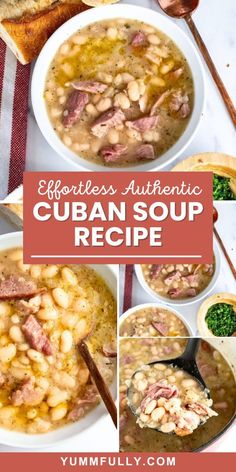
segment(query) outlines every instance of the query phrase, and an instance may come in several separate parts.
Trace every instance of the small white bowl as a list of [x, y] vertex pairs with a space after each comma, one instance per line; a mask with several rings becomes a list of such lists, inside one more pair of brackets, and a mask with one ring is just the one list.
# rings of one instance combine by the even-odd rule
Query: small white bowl
[[[153, 10], [132, 5], [123, 4], [121, 5], [110, 5], [88, 10], [74, 17], [61, 26], [49, 39], [42, 50], [39, 56], [34, 69], [31, 88], [32, 96], [32, 104], [36, 120], [41, 131], [45, 138], [54, 150], [66, 161], [77, 165], [79, 169], [89, 171], [147, 171], [161, 169], [179, 156], [189, 144], [196, 133], [204, 106], [205, 91], [203, 69], [199, 54], [191, 41], [183, 31], [171, 20]], [[124, 18], [142, 21], [162, 31], [174, 41], [186, 58], [192, 72], [195, 93], [193, 110], [190, 119], [184, 132], [175, 144], [159, 158], [140, 165], [122, 168], [118, 167], [113, 167], [109, 168], [99, 164], [95, 164], [80, 157], [64, 145], [60, 138], [54, 130], [48, 115], [44, 98], [44, 91], [46, 78], [50, 65], [60, 46], [77, 31], [95, 22], [115, 18]]]
[[189, 324], [186, 320], [181, 313], [180, 313], [175, 309], [167, 305], [164, 305], [164, 303], [160, 304], [161, 303], [144, 303], [146, 304], [141, 304], [131, 308], [122, 314], [119, 318], [119, 329], [125, 320], [131, 315], [139, 311], [140, 310], [148, 308], [154, 308], [158, 309], [158, 308], [167, 310], [172, 313], [179, 319], [182, 321], [186, 328], [188, 332], [190, 337], [194, 336], [192, 329]]
[[[49, 447], [62, 441], [77, 436], [78, 434], [78, 441], [84, 430], [91, 428], [91, 439], [93, 436], [93, 425], [103, 416], [108, 413], [107, 412], [102, 402], [98, 406], [93, 409], [89, 414], [79, 421], [62, 427], [53, 431], [43, 434], [30, 435], [22, 432], [12, 431], [0, 427], [0, 444], [21, 448], [35, 449], [40, 448]], [[117, 275], [115, 266], [107, 265], [87, 264], [92, 268], [103, 278], [112, 292], [115, 298], [117, 297]], [[15, 247], [19, 247], [23, 245], [23, 232], [15, 232], [0, 236], [0, 252]], [[116, 378], [115, 378], [110, 388], [113, 398], [116, 398]]]
[[220, 273], [221, 263], [221, 257], [218, 244], [215, 239], [213, 245], [214, 249], [215, 261], [215, 271], [213, 276], [208, 286], [201, 292], [196, 296], [192, 298], [180, 299], [181, 300], [173, 299], [169, 299], [164, 297], [160, 295], [150, 288], [143, 275], [142, 269], [140, 264], [135, 264], [135, 269], [136, 275], [140, 284], [147, 293], [157, 300], [172, 306], [190, 305], [206, 297], [213, 289], [216, 283]]

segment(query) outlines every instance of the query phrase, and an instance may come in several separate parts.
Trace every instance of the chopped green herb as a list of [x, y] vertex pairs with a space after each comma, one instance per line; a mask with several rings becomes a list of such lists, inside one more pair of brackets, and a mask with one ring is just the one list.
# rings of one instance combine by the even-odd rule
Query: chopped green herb
[[232, 305], [225, 303], [217, 303], [209, 308], [207, 312], [206, 318], [206, 322], [209, 329], [215, 336], [226, 337], [231, 336], [236, 330], [236, 314]]
[[214, 174], [213, 179], [213, 199], [216, 200], [235, 200], [235, 197], [232, 190], [231, 189], [229, 184], [231, 179]]

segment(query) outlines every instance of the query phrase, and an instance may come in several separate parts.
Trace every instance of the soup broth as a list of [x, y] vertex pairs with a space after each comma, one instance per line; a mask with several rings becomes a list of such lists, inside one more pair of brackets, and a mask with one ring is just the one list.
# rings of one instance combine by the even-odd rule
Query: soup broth
[[116, 322], [116, 301], [103, 279], [90, 267], [82, 265], [33, 265], [23, 264], [23, 252], [21, 248], [0, 252], [0, 426], [12, 430], [22, 431], [30, 434], [43, 433], [80, 419], [99, 403], [100, 398], [94, 385], [91, 380], [89, 372], [77, 349], [77, 343], [88, 335], [87, 342], [91, 353], [105, 381], [110, 384], [114, 378], [116, 370], [115, 360]]
[[159, 157], [175, 144], [184, 131], [191, 115], [194, 98], [193, 81], [190, 69], [185, 58], [174, 42], [162, 32], [142, 22], [126, 19], [112, 19], [94, 23], [80, 30], [70, 38], [60, 47], [49, 69], [45, 87], [45, 98], [49, 116], [54, 129], [64, 144], [81, 157], [94, 163], [109, 166], [123, 166], [136, 165]]

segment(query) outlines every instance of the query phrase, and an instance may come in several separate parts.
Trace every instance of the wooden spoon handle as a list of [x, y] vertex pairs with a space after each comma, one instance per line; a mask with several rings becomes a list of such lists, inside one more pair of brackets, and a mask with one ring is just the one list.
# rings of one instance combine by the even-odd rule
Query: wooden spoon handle
[[97, 366], [93, 359], [85, 342], [83, 341], [78, 344], [78, 349], [86, 364], [89, 370], [91, 376], [95, 383], [101, 397], [111, 417], [116, 428], [117, 428], [117, 409], [113, 399], [107, 386], [97, 367]]
[[232, 101], [221, 79], [213, 62], [205, 44], [190, 15], [184, 16], [184, 18], [188, 25], [193, 35], [202, 54], [207, 64], [213, 78], [216, 84], [224, 102], [227, 109], [235, 126], [236, 126], [236, 110]]
[[222, 240], [218, 232], [214, 226], [214, 233], [217, 240], [227, 261], [231, 270], [232, 273], [236, 281], [236, 269], [235, 269], [233, 264], [224, 245]]

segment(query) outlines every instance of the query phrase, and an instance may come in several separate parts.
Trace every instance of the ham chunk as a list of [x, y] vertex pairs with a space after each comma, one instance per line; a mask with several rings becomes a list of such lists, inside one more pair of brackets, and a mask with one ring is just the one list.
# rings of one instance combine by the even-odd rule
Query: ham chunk
[[158, 124], [159, 120], [159, 117], [157, 116], [145, 116], [147, 117], [140, 118], [136, 120], [132, 121], [128, 121], [126, 122], [126, 126], [130, 129], [132, 129], [142, 132], [148, 131], [156, 128]]
[[114, 162], [118, 160], [119, 160], [120, 157], [126, 154], [128, 149], [127, 146], [120, 144], [116, 144], [114, 145], [106, 146], [100, 150], [100, 154], [104, 159], [106, 163]]
[[28, 301], [22, 300], [18, 300], [15, 305], [16, 305], [17, 309], [23, 314], [26, 315], [34, 314], [38, 312], [39, 310], [39, 306], [34, 305], [29, 303]]
[[184, 68], [180, 67], [179, 68], [174, 70], [170, 72], [169, 71], [168, 78], [168, 79], [172, 81], [173, 82], [177, 81], [181, 75], [182, 75], [184, 70], [182, 69]]
[[167, 336], [167, 335], [169, 331], [168, 327], [165, 323], [158, 321], [157, 322], [153, 321], [151, 322], [153, 323], [151, 323], [154, 328], [155, 329], [163, 336]]
[[190, 113], [189, 97], [186, 93], [182, 93], [179, 89], [178, 91], [172, 94], [172, 97], [169, 104], [169, 108], [172, 113], [177, 114], [178, 117], [184, 119], [188, 117]]
[[0, 281], [0, 300], [8, 300], [15, 299], [30, 298], [39, 293], [43, 293], [44, 289], [38, 289], [36, 283], [32, 280], [26, 280], [22, 277], [12, 275], [5, 279]]
[[108, 85], [100, 82], [92, 81], [75, 81], [71, 82], [72, 87], [77, 90], [94, 94], [102, 94], [108, 87]]
[[153, 105], [150, 112], [150, 116], [154, 116], [167, 97], [170, 95], [170, 91], [168, 90], [164, 92], [157, 98], [157, 99]]
[[140, 31], [136, 31], [138, 32], [135, 32], [132, 38], [131, 44], [133, 48], [143, 47], [147, 45], [147, 38], [144, 32]]
[[41, 403], [43, 399], [44, 395], [44, 391], [38, 388], [35, 388], [33, 379], [27, 379], [27, 380], [23, 382], [22, 386], [12, 394], [11, 400], [13, 405], [15, 406], [19, 406], [23, 405], [28, 406], [35, 406]]
[[28, 317], [22, 326], [22, 330], [27, 341], [33, 349], [38, 350], [36, 351], [41, 352], [48, 356], [53, 354], [52, 353], [52, 348], [50, 342], [39, 323], [33, 315], [29, 315]]
[[98, 117], [94, 122], [91, 128], [91, 131], [94, 136], [101, 138], [105, 136], [111, 128], [115, 127], [121, 124], [125, 120], [125, 116], [121, 109], [116, 107], [113, 107]]
[[154, 159], [155, 157], [154, 149], [153, 145], [149, 144], [141, 144], [143, 145], [139, 145], [136, 149], [136, 157], [139, 159]]
[[68, 416], [68, 420], [74, 422], [78, 420], [82, 417], [83, 417], [87, 410], [95, 404], [98, 403], [100, 397], [96, 388], [94, 385], [89, 385], [91, 386], [88, 386], [82, 399], [77, 399], [73, 409], [70, 412]]
[[146, 407], [151, 400], [162, 398], [169, 399], [178, 396], [178, 392], [177, 388], [173, 385], [169, 385], [165, 382], [161, 381], [154, 384], [150, 385], [146, 391], [145, 397], [144, 398], [141, 403], [141, 411], [145, 411]]
[[165, 285], [169, 286], [170, 285], [175, 281], [179, 281], [181, 278], [181, 273], [178, 271], [174, 271], [169, 274], [169, 275], [165, 277], [164, 281]]
[[214, 416], [218, 416], [218, 414], [213, 410], [209, 407], [200, 403], [196, 402], [197, 403], [192, 403], [187, 405], [187, 409], [188, 409], [196, 413], [197, 415], [202, 416], [206, 416], [210, 417]]
[[151, 279], [156, 279], [159, 275], [162, 269], [163, 265], [161, 264], [153, 264], [151, 267], [149, 275], [150, 275]]
[[187, 297], [195, 297], [197, 295], [197, 291], [196, 288], [191, 287], [185, 290], [187, 291], [185, 292]]
[[64, 127], [69, 128], [73, 126], [79, 119], [87, 103], [89, 102], [89, 98], [87, 93], [76, 90], [73, 90], [68, 97], [65, 108], [62, 123]]

